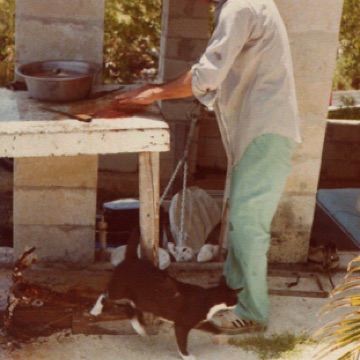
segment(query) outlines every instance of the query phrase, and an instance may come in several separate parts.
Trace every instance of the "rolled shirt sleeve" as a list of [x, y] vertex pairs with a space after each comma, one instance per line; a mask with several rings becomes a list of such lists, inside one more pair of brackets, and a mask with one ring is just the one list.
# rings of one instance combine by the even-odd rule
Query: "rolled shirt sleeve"
[[228, 74], [236, 58], [248, 40], [251, 30], [251, 26], [253, 15], [250, 8], [246, 8], [238, 9], [234, 11], [229, 3], [224, 3], [219, 16], [216, 20], [216, 26], [205, 51], [198, 62], [192, 68], [192, 89], [195, 96], [202, 103], [207, 107], [212, 108], [217, 95], [217, 91]]
[[256, 137], [266, 133], [273, 133], [288, 137], [296, 141], [301, 142], [299, 117], [290, 46], [285, 25], [275, 4], [272, 0], [221, 0], [216, 17], [216, 26], [205, 51], [198, 62], [192, 68], [192, 90], [194, 95], [202, 104], [215, 111], [223, 142], [231, 164], [237, 163], [248, 146]]

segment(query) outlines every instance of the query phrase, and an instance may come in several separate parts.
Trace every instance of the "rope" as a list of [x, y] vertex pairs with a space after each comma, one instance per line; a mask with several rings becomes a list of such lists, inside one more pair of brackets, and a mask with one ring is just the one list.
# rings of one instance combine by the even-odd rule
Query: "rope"
[[186, 191], [187, 185], [188, 163], [189, 150], [194, 131], [198, 121], [198, 117], [195, 112], [199, 105], [199, 101], [196, 101], [195, 105], [190, 111], [188, 117], [191, 121], [191, 123], [184, 150], [184, 156], [179, 160], [177, 165], [160, 199], [160, 205], [161, 205], [173, 183], [181, 167], [183, 166], [183, 184], [181, 204], [180, 231], [180, 240], [182, 245], [184, 245], [184, 231], [185, 213]]
[[181, 245], [183, 246], [185, 245], [184, 232], [185, 209], [186, 196], [187, 180], [188, 167], [188, 163], [186, 160], [184, 163], [184, 167], [183, 186], [181, 204], [181, 208], [180, 227], [180, 237]]
[[164, 190], [163, 194], [160, 199], [160, 205], [162, 204], [175, 180], [178, 173], [180, 169], [188, 159], [189, 151], [190, 146], [194, 131], [198, 121], [198, 118], [196, 114], [195, 115], [195, 111], [198, 107], [199, 105], [198, 101], [190, 111], [188, 117], [191, 121], [190, 129], [188, 134], [187, 139], [184, 150], [184, 154], [182, 158], [180, 159], [179, 160], [177, 165], [165, 189]]

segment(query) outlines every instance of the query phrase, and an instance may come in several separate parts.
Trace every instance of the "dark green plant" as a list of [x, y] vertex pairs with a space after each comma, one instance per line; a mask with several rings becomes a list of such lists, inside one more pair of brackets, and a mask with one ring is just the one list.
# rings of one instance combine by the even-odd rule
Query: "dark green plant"
[[342, 19], [340, 28], [339, 41], [339, 48], [337, 64], [334, 79], [334, 90], [360, 89], [360, 8], [360, 0], [345, 0], [344, 3]]
[[14, 68], [14, 40], [15, 18], [15, 0], [0, 0], [0, 87], [5, 85], [13, 80]]
[[161, 28], [161, 0], [140, 0], [136, 1], [130, 0], [106, 0], [104, 43], [104, 82], [132, 83], [147, 75], [155, 75], [158, 63]]
[[256, 352], [261, 360], [274, 359], [299, 359], [299, 354], [301, 351], [301, 345], [312, 344], [313, 342], [306, 334], [296, 335], [288, 333], [278, 335], [274, 334], [268, 337], [261, 334], [253, 336], [235, 337], [229, 339], [229, 344], [235, 346], [240, 347], [246, 351]]

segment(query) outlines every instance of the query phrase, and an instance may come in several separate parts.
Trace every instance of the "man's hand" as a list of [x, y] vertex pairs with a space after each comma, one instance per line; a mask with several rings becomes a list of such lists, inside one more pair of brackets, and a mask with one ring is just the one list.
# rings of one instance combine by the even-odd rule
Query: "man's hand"
[[119, 95], [114, 99], [118, 100], [119, 105], [148, 105], [156, 101], [161, 100], [180, 98], [189, 97], [193, 95], [191, 83], [191, 70], [181, 76], [177, 78], [166, 83], [160, 84], [151, 84], [143, 86], [138, 89], [131, 91]]
[[154, 102], [159, 99], [155, 96], [159, 91], [160, 90], [156, 90], [156, 86], [148, 85], [144, 85], [146, 86], [141, 87], [138, 89], [127, 92], [126, 92], [115, 97], [116, 100], [118, 100], [118, 104], [122, 105], [125, 104], [144, 105], [148, 105]]

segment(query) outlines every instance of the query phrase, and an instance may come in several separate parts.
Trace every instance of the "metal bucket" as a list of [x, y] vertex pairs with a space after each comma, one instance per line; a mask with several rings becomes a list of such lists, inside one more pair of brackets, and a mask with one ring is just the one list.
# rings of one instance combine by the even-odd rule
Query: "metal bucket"
[[101, 71], [101, 66], [97, 64], [83, 61], [58, 60], [60, 61], [42, 61], [30, 63], [19, 66], [16, 70], [17, 74], [23, 78], [27, 86], [30, 97], [40, 100], [47, 101], [65, 102], [86, 99], [91, 93], [95, 77]]

